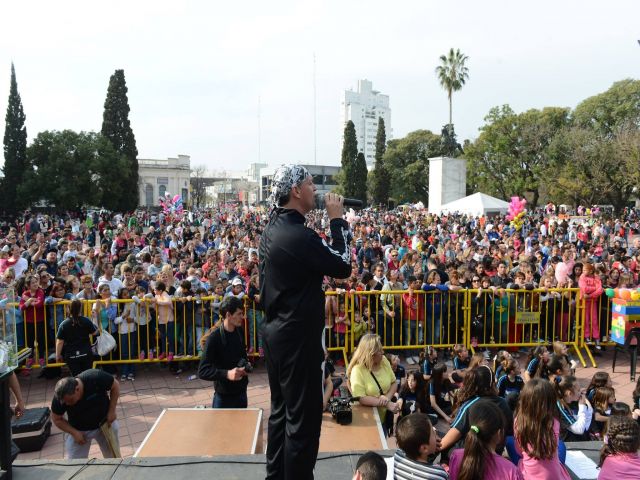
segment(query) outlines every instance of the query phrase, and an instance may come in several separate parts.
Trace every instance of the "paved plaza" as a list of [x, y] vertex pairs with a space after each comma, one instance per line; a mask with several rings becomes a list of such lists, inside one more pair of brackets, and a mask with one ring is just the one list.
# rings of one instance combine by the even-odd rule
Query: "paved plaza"
[[[139, 446], [163, 409], [177, 407], [190, 408], [195, 407], [210, 406], [213, 392], [212, 383], [189, 378], [196, 373], [197, 364], [193, 363], [192, 368], [178, 375], [172, 374], [169, 370], [158, 365], [138, 366], [136, 381], [121, 382], [121, 394], [117, 412], [120, 425], [120, 435], [121, 451], [124, 457], [131, 457]], [[599, 370], [606, 370], [611, 374], [616, 394], [617, 400], [631, 404], [634, 385], [629, 380], [629, 358], [624, 354], [619, 354], [615, 373], [611, 373], [612, 355], [612, 347], [600, 357], [595, 357], [599, 362], [598, 368], [586, 368], [578, 367], [576, 374], [581, 381], [582, 386], [586, 387], [593, 374]], [[40, 379], [36, 370], [31, 377], [19, 377], [22, 391], [28, 408], [50, 405], [56, 380]], [[263, 364], [258, 364], [251, 376], [248, 390], [249, 406], [263, 409], [265, 436], [270, 407], [269, 391], [266, 370]], [[20, 454], [17, 460], [50, 459], [63, 459], [63, 433], [54, 426], [51, 434], [41, 451]], [[90, 451], [90, 457], [101, 458], [101, 453], [95, 442]], [[408, 370], [417, 368], [404, 364]], [[395, 446], [392, 438], [389, 447]], [[344, 369], [338, 369], [338, 373], [343, 373]]]

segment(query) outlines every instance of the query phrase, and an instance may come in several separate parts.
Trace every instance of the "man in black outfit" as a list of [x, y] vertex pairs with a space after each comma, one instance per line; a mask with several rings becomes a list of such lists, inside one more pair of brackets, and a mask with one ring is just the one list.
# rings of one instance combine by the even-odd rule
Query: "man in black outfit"
[[349, 226], [343, 218], [343, 197], [330, 193], [325, 195], [326, 210], [329, 218], [332, 242], [331, 246], [313, 231], [305, 226], [305, 215], [315, 207], [315, 188], [312, 178], [304, 167], [296, 165], [282, 165], [274, 175], [271, 187], [271, 209], [269, 221], [262, 235], [260, 245], [260, 297], [264, 307], [266, 320], [263, 337], [271, 394], [271, 413], [268, 430], [267, 465], [267, 479], [305, 480], [313, 478], [313, 470], [318, 452], [322, 414], [323, 356], [322, 339], [324, 324], [324, 295], [321, 287], [324, 275], [336, 278], [346, 278], [352, 273], [348, 246]]
[[[52, 421], [59, 429], [68, 434], [65, 440], [65, 456], [70, 459], [83, 458], [88, 458], [92, 440], [96, 440], [105, 458], [113, 457], [112, 451], [100, 427], [103, 422], [107, 422], [111, 426], [114, 436], [118, 437], [118, 425], [116, 413], [116, 408], [119, 395], [119, 383], [109, 374], [101, 370], [89, 369], [81, 373], [76, 377], [67, 377], [58, 381], [54, 390], [54, 397], [51, 404]], [[66, 412], [67, 419], [63, 418]]]
[[198, 371], [199, 379], [214, 381], [215, 392], [211, 408], [247, 408], [247, 396], [248, 374], [246, 369], [247, 363], [246, 351], [244, 343], [244, 336], [241, 330], [244, 312], [243, 301], [232, 295], [224, 299], [220, 306], [220, 315], [223, 320], [221, 324], [213, 327], [206, 341]]

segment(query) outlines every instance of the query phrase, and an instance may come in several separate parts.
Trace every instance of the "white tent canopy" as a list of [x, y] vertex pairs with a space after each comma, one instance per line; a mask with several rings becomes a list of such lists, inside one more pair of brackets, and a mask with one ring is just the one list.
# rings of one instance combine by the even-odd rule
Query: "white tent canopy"
[[507, 202], [480, 192], [478, 192], [471, 195], [442, 205], [439, 212], [431, 212], [436, 214], [445, 213], [458, 213], [476, 216], [488, 214], [505, 213], [508, 211], [509, 203]]

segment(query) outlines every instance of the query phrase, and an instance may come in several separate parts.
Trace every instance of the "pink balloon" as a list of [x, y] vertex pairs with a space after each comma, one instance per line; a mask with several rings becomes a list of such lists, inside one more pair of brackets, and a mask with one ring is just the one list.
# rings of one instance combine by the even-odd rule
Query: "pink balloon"
[[172, 202], [174, 203], [181, 197], [179, 196], [181, 195], [177, 194], [173, 197]]

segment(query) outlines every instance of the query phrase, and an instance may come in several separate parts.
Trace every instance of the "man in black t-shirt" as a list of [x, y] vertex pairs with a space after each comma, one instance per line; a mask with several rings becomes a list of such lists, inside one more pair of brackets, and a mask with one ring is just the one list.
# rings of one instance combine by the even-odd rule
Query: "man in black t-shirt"
[[105, 421], [111, 426], [114, 436], [118, 438], [118, 423], [116, 419], [116, 407], [119, 394], [119, 383], [110, 374], [94, 368], [83, 372], [76, 377], [67, 377], [62, 379], [56, 384], [51, 407], [53, 423], [61, 430], [67, 434], [65, 441], [65, 457], [70, 459], [81, 458], [88, 458], [91, 442], [95, 439], [98, 443], [105, 458], [113, 458], [113, 453], [99, 426]]

